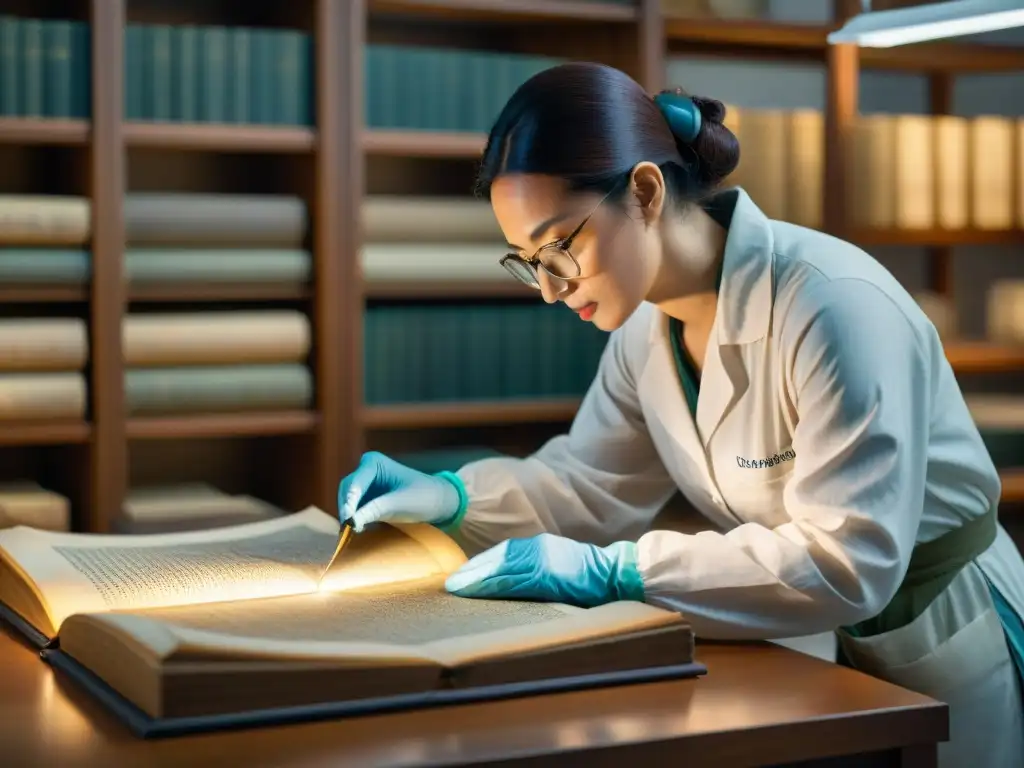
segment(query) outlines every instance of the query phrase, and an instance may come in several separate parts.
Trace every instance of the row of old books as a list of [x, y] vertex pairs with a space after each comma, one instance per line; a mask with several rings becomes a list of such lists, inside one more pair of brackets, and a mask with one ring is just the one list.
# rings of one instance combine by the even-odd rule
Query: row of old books
[[[857, 117], [847, 144], [845, 175], [847, 186], [847, 222], [857, 228], [889, 230], [1009, 230], [1024, 227], [1024, 119], [990, 115], [968, 117], [901, 114], [868, 114]], [[727, 183], [743, 187], [769, 217], [819, 229], [823, 226], [824, 172], [824, 119], [821, 111], [728, 108], [727, 122], [741, 144], [741, 162]]]
[[90, 114], [90, 83], [91, 59], [89, 26], [84, 21], [24, 18], [0, 14], [0, 117], [87, 118]]
[[[312, 35], [299, 29], [211, 25], [128, 23], [124, 35], [124, 115], [128, 120], [257, 124], [312, 125], [315, 121]], [[369, 44], [365, 54], [365, 108], [368, 126], [471, 131], [486, 131], [508, 97], [521, 82], [557, 60], [546, 57], [404, 45]], [[0, 116], [89, 117], [90, 29], [85, 22], [2, 16], [0, 20]]]
[[[999, 278], [989, 284], [985, 297], [985, 315], [986, 337], [989, 341], [1010, 346], [1024, 346], [1024, 280], [1011, 278]], [[961, 323], [952, 297], [933, 292], [921, 292], [914, 295], [918, 303], [935, 326], [940, 336], [946, 339], [955, 339], [961, 336]]]
[[[283, 510], [253, 495], [228, 493], [207, 482], [180, 482], [160, 485], [145, 485], [129, 489], [120, 512], [113, 521], [113, 530], [118, 533], [135, 534], [150, 534], [216, 528], [271, 519], [284, 515]], [[32, 479], [0, 481], [0, 530], [21, 525], [43, 530], [66, 532], [72, 530], [72, 503], [68, 496], [55, 491]]]
[[[311, 344], [310, 324], [305, 314], [292, 310], [130, 314], [122, 323], [126, 412], [130, 417], [190, 413], [306, 409], [312, 405], [313, 379], [306, 362]], [[0, 319], [0, 420], [8, 422], [37, 419], [80, 420], [86, 418], [87, 386], [84, 370], [89, 354], [86, 322], [78, 318], [34, 317]]]
[[125, 82], [124, 103], [125, 118], [135, 120], [299, 125], [313, 125], [313, 67], [311, 35], [297, 29], [151, 24], [131, 24], [126, 25], [124, 41]]
[[364, 318], [364, 389], [366, 403], [375, 404], [423, 402], [528, 399], [583, 396], [594, 376], [608, 336], [561, 305], [548, 306], [538, 301], [526, 303], [412, 303], [369, 306]]
[[[593, 376], [607, 336], [563, 308], [534, 302], [498, 304], [425, 304], [373, 305], [366, 310], [364, 380], [367, 403], [481, 400], [582, 395]], [[307, 315], [295, 309], [127, 314], [122, 323], [126, 415], [136, 417], [197, 413], [302, 410], [312, 407], [314, 384], [308, 365], [312, 335]], [[38, 419], [80, 420], [86, 418], [89, 347], [86, 322], [80, 318], [25, 317], [0, 319], [0, 420], [7, 422]]]
[[[312, 271], [312, 259], [308, 247], [308, 211], [303, 201], [296, 197], [247, 195], [131, 193], [124, 199], [125, 245], [123, 268], [126, 282], [131, 286], [217, 285], [242, 283], [255, 285], [300, 286], [308, 284]], [[0, 286], [80, 285], [88, 282], [90, 275], [91, 203], [89, 198], [51, 195], [0, 195]]]

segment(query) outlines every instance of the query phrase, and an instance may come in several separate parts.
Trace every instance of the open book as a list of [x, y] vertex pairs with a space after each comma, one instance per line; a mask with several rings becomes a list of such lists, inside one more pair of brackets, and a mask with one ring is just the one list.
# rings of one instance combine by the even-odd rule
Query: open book
[[380, 697], [684, 665], [693, 662], [693, 634], [679, 614], [637, 602], [620, 602], [587, 610], [558, 604], [460, 598], [445, 592], [443, 579], [467, 559], [454, 541], [431, 525], [379, 525], [356, 536], [328, 574], [322, 574], [338, 540], [339, 521], [318, 509], [311, 508], [282, 518], [207, 531], [141, 536], [87, 535], [49, 532], [23, 527], [0, 531], [0, 602], [24, 622], [59, 642], [60, 654], [71, 659], [151, 718], [187, 718]]

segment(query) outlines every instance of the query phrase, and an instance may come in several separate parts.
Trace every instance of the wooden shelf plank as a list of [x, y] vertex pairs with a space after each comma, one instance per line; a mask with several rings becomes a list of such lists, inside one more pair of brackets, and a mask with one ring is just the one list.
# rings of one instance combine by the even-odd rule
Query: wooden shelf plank
[[84, 145], [89, 141], [90, 127], [89, 121], [64, 119], [4, 117], [0, 119], [0, 144], [63, 145]]
[[88, 301], [89, 295], [89, 286], [79, 285], [2, 285], [0, 289], [0, 304], [9, 303], [67, 303]]
[[78, 444], [88, 442], [91, 436], [91, 426], [85, 422], [73, 422], [53, 420], [40, 420], [38, 421], [12, 422], [0, 423], [0, 445], [7, 446], [46, 445]]
[[1001, 501], [1008, 503], [1019, 504], [1024, 503], [1024, 468], [1015, 468], [1011, 469], [1001, 470], [1000, 475], [1002, 487]]
[[944, 346], [947, 357], [956, 373], [984, 373], [1003, 372], [1024, 369], [1024, 345], [1018, 347], [1003, 345], [982, 341], [948, 341]]
[[129, 122], [124, 125], [124, 138], [127, 146], [184, 150], [285, 153], [299, 153], [312, 151], [316, 143], [316, 132], [308, 127], [235, 124], [214, 124], [158, 122]]
[[464, 402], [431, 402], [395, 405], [365, 406], [363, 413], [363, 424], [366, 429], [410, 429], [432, 427], [454, 427], [530, 423], [569, 422], [574, 416], [581, 401], [577, 398], [551, 398], [553, 399]]
[[130, 302], [191, 302], [268, 301], [303, 300], [310, 298], [313, 289], [309, 286], [286, 284], [240, 284], [198, 283], [196, 284], [162, 284], [129, 286], [128, 297]]
[[675, 53], [699, 53], [720, 56], [739, 56], [824, 60], [828, 29], [817, 25], [777, 23], [757, 20], [740, 20], [697, 18], [665, 17], [664, 24], [669, 50]]
[[598, 0], [369, 0], [369, 9], [373, 14], [388, 13], [441, 17], [446, 20], [512, 21], [630, 22], [637, 18], [636, 7]]
[[[669, 50], [675, 53], [701, 54], [718, 56], [807, 60], [824, 60], [828, 48], [827, 37], [832, 28], [813, 24], [790, 24], [767, 21], [668, 17], [664, 20]], [[917, 72], [981, 73], [992, 72], [1011, 72], [1024, 70], [1024, 49], [1014, 47], [956, 43], [923, 43], [883, 49], [859, 48], [860, 64], [867, 68]]]
[[[365, 297], [369, 299], [421, 299], [496, 298], [540, 298], [539, 292], [510, 278], [506, 280], [435, 280], [370, 280], [365, 285]], [[496, 269], [500, 269], [496, 263]]]
[[914, 246], [959, 246], [1002, 245], [1024, 245], [1024, 230], [1017, 229], [1007, 230], [983, 230], [973, 229], [951, 230], [936, 229], [922, 230], [897, 229], [887, 230], [854, 230], [845, 238], [861, 246], [869, 245]]
[[140, 440], [157, 439], [218, 438], [250, 436], [268, 436], [312, 433], [318, 427], [319, 419], [315, 412], [307, 411], [290, 412], [239, 413], [235, 414], [204, 414], [135, 418], [130, 419], [127, 424], [127, 438]]
[[371, 154], [410, 157], [435, 157], [477, 159], [482, 155], [486, 141], [486, 136], [478, 133], [395, 129], [374, 129], [364, 129], [362, 139], [364, 152]]

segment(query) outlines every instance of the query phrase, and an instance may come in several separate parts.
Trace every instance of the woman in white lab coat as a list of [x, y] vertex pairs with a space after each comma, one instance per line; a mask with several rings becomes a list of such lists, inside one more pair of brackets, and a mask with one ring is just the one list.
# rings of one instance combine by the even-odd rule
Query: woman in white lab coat
[[[705, 638], [774, 639], [836, 631], [841, 657], [855, 668], [950, 703], [951, 739], [939, 752], [946, 768], [1024, 766], [1024, 714], [1022, 710], [1024, 561], [996, 517], [1001, 485], [932, 325], [895, 278], [860, 248], [821, 233], [767, 218], [742, 190], [714, 191], [738, 163], [739, 149], [719, 102], [668, 92], [653, 99], [623, 73], [600, 65], [568, 64], [538, 74], [514, 93], [491, 132], [480, 170], [479, 192], [490, 201], [511, 252], [500, 261], [510, 272], [611, 334], [599, 368], [570, 430], [525, 459], [491, 458], [468, 464], [455, 474], [425, 475], [371, 452], [339, 486], [340, 514], [359, 531], [374, 520], [428, 521], [450, 532], [474, 556], [446, 584], [454, 594], [595, 604], [633, 598], [680, 611]], [[656, 514], [677, 489], [721, 531], [693, 535], [649, 529]]]

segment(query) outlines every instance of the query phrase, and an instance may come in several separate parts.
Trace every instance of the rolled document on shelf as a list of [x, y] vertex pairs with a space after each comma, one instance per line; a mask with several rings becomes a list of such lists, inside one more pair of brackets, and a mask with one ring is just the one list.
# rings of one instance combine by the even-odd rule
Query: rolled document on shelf
[[131, 314], [124, 319], [122, 334], [125, 363], [129, 366], [160, 366], [303, 362], [311, 349], [311, 331], [309, 317], [297, 310], [257, 310], [178, 313]]
[[501, 243], [419, 242], [415, 243], [365, 243], [362, 248], [362, 265], [365, 278], [370, 281], [403, 280], [479, 280], [507, 281], [512, 279], [498, 263], [501, 257], [509, 251], [508, 246]]
[[428, 243], [501, 241], [503, 236], [489, 203], [469, 197], [408, 196], [402, 195], [373, 195], [365, 198], [362, 207], [363, 240], [368, 243]]

